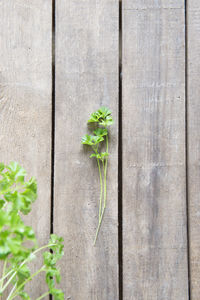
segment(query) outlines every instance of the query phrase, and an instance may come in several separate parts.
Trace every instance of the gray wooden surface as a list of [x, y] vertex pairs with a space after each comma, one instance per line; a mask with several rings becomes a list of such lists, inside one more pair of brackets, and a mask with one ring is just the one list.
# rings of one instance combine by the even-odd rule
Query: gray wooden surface
[[[39, 197], [28, 220], [33, 226], [42, 245], [48, 240], [50, 229], [50, 215], [53, 209], [54, 221], [54, 232], [65, 237], [65, 254], [61, 263], [62, 271], [62, 286], [65, 292], [65, 299], [76, 300], [122, 300], [119, 296], [118, 263], [119, 245], [123, 246], [123, 274], [119, 275], [123, 283], [123, 300], [199, 300], [200, 264], [200, 217], [199, 184], [200, 180], [199, 163], [200, 155], [199, 122], [199, 103], [200, 4], [199, 0], [187, 0], [187, 25], [185, 21], [185, 0], [122, 0], [122, 28], [122, 153], [123, 239], [118, 245], [118, 159], [118, 133], [119, 85], [118, 81], [119, 59], [119, 0], [68, 0], [56, 1], [55, 72], [55, 150], [54, 207], [51, 207], [52, 100], [52, 0], [1, 0], [0, 6], [0, 162], [17, 161], [27, 169], [29, 175], [37, 177]], [[90, 152], [81, 144], [81, 137], [89, 130], [86, 124], [89, 114], [104, 104], [112, 109], [115, 123], [110, 132], [110, 154], [108, 177], [108, 204], [96, 248], [92, 246], [98, 220], [99, 184], [98, 172], [95, 160], [89, 159]], [[31, 298], [36, 299], [43, 290], [43, 281], [37, 280], [31, 290]], [[188, 262], [190, 267], [190, 297], [188, 293]], [[187, 242], [187, 202], [188, 200], [189, 238]], [[185, 24], [187, 28], [187, 50], [185, 43]], [[188, 256], [187, 250], [188, 242], [190, 251]]]
[[[56, 136], [55, 143], [55, 180], [54, 219], [54, 231], [65, 238], [65, 256], [62, 262], [63, 288], [67, 297], [73, 300], [81, 299], [94, 300], [118, 300], [118, 224], [117, 220], [118, 212], [118, 158], [117, 154], [118, 148], [118, 27], [118, 0], [87, 0], [83, 1], [69, 0], [67, 1], [58, 1], [56, 7], [56, 104], [55, 109], [56, 117], [55, 132]], [[88, 132], [87, 123], [90, 114], [102, 105], [106, 105], [112, 110], [115, 123], [111, 131], [110, 137], [111, 141], [108, 177], [108, 203], [96, 248], [93, 243], [98, 220], [99, 185], [98, 171], [95, 160], [89, 158], [90, 153], [81, 143], [81, 137]]]
[[[33, 206], [33, 211], [26, 219], [28, 224], [32, 223], [41, 244], [45, 243], [49, 237], [50, 227], [50, 199], [51, 167], [51, 6], [48, 0], [15, 1], [8, 0], [4, 1], [0, 1], [0, 96], [0, 161], [7, 163], [13, 161], [17, 161], [27, 170], [29, 178], [33, 176], [37, 177], [39, 198]], [[42, 284], [39, 280], [34, 282], [34, 291], [32, 288], [32, 296], [37, 297], [43, 290]]]
[[191, 296], [191, 300], [199, 299], [200, 289], [200, 235], [199, 237], [200, 229], [200, 171], [199, 167], [200, 153], [200, 101], [200, 78], [199, 74], [200, 68], [200, 2], [196, 0], [189, 0], [187, 13], [188, 19], [188, 96], [188, 171], [188, 192], [189, 206], [190, 250], [190, 268]]
[[139, 1], [124, 0], [123, 5], [123, 93], [123, 213], [123, 272], [124, 300], [162, 300], [177, 299], [184, 300], [188, 299], [187, 243], [186, 226], [186, 196], [185, 189], [186, 185], [185, 166], [185, 51], [184, 14], [184, 0], [172, 1]]

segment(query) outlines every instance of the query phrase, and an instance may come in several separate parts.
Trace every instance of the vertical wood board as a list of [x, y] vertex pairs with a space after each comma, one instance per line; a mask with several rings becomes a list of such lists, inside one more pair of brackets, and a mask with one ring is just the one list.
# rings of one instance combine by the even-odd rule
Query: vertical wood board
[[200, 39], [199, 41], [200, 33], [200, 3], [196, 0], [189, 0], [187, 9], [188, 23], [187, 21], [188, 47], [188, 97], [187, 101], [188, 113], [188, 118], [187, 122], [188, 130], [188, 185], [189, 207], [189, 219], [190, 263], [191, 300], [199, 299], [200, 287], [199, 288], [200, 266], [199, 262], [200, 258], [200, 237], [199, 239], [200, 225], [200, 173], [199, 163], [200, 157], [200, 140], [199, 136], [200, 124], [200, 117], [199, 119], [200, 111], [200, 81], [199, 77], [200, 67]]
[[[65, 238], [65, 255], [61, 265], [62, 266], [63, 286], [66, 298], [75, 299], [101, 300], [118, 299], [118, 210], [118, 159], [117, 155], [118, 147], [118, 21], [118, 0], [86, 0], [82, 1], [72, 0], [56, 2], [56, 101], [55, 106], [56, 118], [55, 131], [56, 135], [55, 142], [55, 184], [54, 215], [54, 231]], [[115, 123], [110, 132], [110, 150], [108, 180], [107, 207], [96, 247], [92, 246], [98, 221], [99, 185], [98, 171], [96, 161], [89, 158], [90, 152], [81, 143], [81, 137], [88, 132], [87, 123], [90, 114], [104, 104], [112, 110]]]
[[[52, 14], [50, 1], [46, 0], [31, 0], [27, 1], [19, 0], [4, 0], [0, 2], [0, 77], [0, 161], [7, 163], [12, 161], [16, 161], [22, 165], [27, 171], [28, 177], [35, 176], [38, 183], [38, 199], [33, 205], [33, 209], [30, 215], [24, 218], [27, 225], [33, 225], [40, 244], [46, 243], [49, 237], [50, 227], [50, 211], [51, 155], [51, 29], [51, 18]], [[31, 298], [36, 299], [44, 290], [43, 282], [36, 280], [31, 293]], [[40, 266], [37, 259], [36, 265]]]
[[123, 232], [123, 266], [124, 300], [149, 300], [188, 299], [187, 243], [186, 224], [185, 157], [185, 64], [184, 1], [133, 1], [125, 0], [123, 4], [123, 102]]

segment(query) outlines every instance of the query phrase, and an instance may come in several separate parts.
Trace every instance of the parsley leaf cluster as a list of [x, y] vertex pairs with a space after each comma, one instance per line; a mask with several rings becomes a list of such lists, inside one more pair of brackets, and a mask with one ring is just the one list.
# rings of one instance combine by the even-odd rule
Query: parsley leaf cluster
[[[90, 158], [96, 158], [99, 172], [100, 184], [100, 190], [99, 211], [99, 219], [95, 237], [94, 242], [94, 246], [97, 240], [102, 221], [106, 207], [107, 195], [107, 177], [108, 155], [109, 157], [108, 148], [108, 126], [113, 124], [112, 114], [111, 110], [106, 107], [102, 107], [93, 113], [92, 113], [87, 123], [93, 123], [96, 127], [91, 135], [87, 134], [82, 137], [82, 144], [90, 146], [93, 152], [90, 156]], [[105, 149], [103, 152], [102, 150], [105, 143]]]
[[[35, 234], [31, 226], [25, 225], [23, 215], [26, 215], [30, 213], [32, 205], [35, 201], [37, 197], [37, 184], [34, 177], [27, 181], [25, 180], [26, 172], [18, 163], [13, 162], [8, 165], [0, 164], [0, 258], [4, 263], [2, 276], [0, 279], [0, 296], [4, 297], [4, 294], [8, 295], [6, 300], [11, 300], [17, 297], [26, 300], [31, 299], [27, 292], [25, 290], [26, 284], [39, 274], [43, 272], [45, 274], [47, 283], [46, 292], [35, 300], [40, 300], [50, 294], [54, 297], [55, 300], [64, 300], [64, 295], [62, 291], [56, 287], [56, 284], [60, 282], [60, 272], [56, 266], [57, 261], [63, 256], [63, 239], [54, 234], [51, 235], [49, 243], [39, 248]], [[43, 253], [43, 264], [35, 273], [31, 274], [30, 267], [30, 262], [36, 259], [38, 254]]]

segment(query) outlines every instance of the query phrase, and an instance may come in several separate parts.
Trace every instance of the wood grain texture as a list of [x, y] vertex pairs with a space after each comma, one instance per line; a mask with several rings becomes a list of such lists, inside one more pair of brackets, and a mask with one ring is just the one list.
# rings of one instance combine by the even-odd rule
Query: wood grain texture
[[188, 36], [188, 99], [187, 103], [188, 109], [188, 182], [189, 209], [190, 249], [190, 264], [191, 300], [199, 299], [200, 289], [199, 281], [200, 277], [200, 239], [199, 235], [200, 229], [200, 170], [199, 166], [200, 154], [200, 139], [199, 135], [200, 125], [200, 120], [199, 116], [200, 112], [200, 103], [199, 99], [200, 95], [200, 78], [199, 74], [200, 70], [200, 42], [199, 38], [200, 32], [200, 3], [196, 0], [189, 0], [187, 9], [188, 22], [187, 26], [188, 30], [187, 32]]
[[124, 0], [121, 2], [124, 2], [124, 9], [127, 10], [131, 9], [136, 10], [149, 10], [153, 9], [154, 11], [158, 9], [164, 10], [167, 9], [184, 9], [184, 1], [180, 0], [167, 0], [169, 1], [163, 0], [140, 0], [133, 0], [135, 1], [128, 0]]
[[[96, 300], [118, 300], [118, 232], [117, 228], [118, 188], [117, 180], [118, 174], [118, 160], [117, 156], [118, 144], [118, 23], [118, 0], [85, 0], [81, 1], [73, 0], [65, 0], [56, 2], [56, 115], [55, 168], [54, 231], [65, 238], [65, 254], [62, 264], [63, 286], [67, 300], [68, 295], [71, 300], [81, 299]], [[108, 176], [108, 204], [96, 247], [92, 246], [98, 220], [99, 184], [98, 171], [95, 160], [89, 159], [90, 152], [81, 144], [81, 138], [87, 131], [87, 121], [90, 114], [102, 105], [106, 105], [112, 110], [115, 123], [111, 130], [110, 139], [111, 140]]]
[[[49, 0], [4, 0], [0, 2], [0, 77], [0, 161], [8, 163], [11, 161], [17, 161], [27, 170], [29, 178], [35, 176], [38, 182], [38, 192], [39, 196], [37, 201], [33, 206], [33, 210], [30, 215], [26, 219], [27, 224], [32, 224], [37, 234], [40, 243], [42, 244], [46, 242], [49, 236], [50, 228], [50, 214], [51, 152], [51, 4]], [[36, 299], [44, 289], [40, 280], [34, 282], [34, 289], [31, 298]]]
[[184, 300], [188, 299], [187, 243], [186, 228], [185, 153], [185, 94], [184, 17], [184, 1], [180, 0], [174, 1], [139, 1], [124, 0], [123, 5], [123, 99], [123, 234], [123, 264], [124, 300], [167, 300], [171, 299]]

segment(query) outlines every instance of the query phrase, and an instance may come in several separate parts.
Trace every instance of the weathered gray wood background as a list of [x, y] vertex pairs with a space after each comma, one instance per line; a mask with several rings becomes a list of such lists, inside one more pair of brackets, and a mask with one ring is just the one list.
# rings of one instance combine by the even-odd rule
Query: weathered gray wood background
[[[15, 160], [25, 167], [30, 175], [34, 175], [38, 181], [39, 197], [33, 209], [31, 220], [41, 244], [47, 241], [51, 230], [65, 238], [65, 254], [61, 264], [62, 272], [62, 287], [65, 292], [65, 299], [78, 300], [200, 300], [200, 107], [200, 0], [194, 0], [35, 0], [0, 0], [0, 160], [7, 162]], [[102, 104], [112, 109], [115, 123], [110, 133], [110, 154], [108, 177], [108, 205], [96, 248], [92, 245], [97, 225], [99, 189], [97, 168], [81, 144], [81, 137], [87, 130], [86, 122], [91, 112], [98, 109]], [[43, 281], [37, 280], [32, 291], [32, 299], [36, 299], [43, 291]]]

